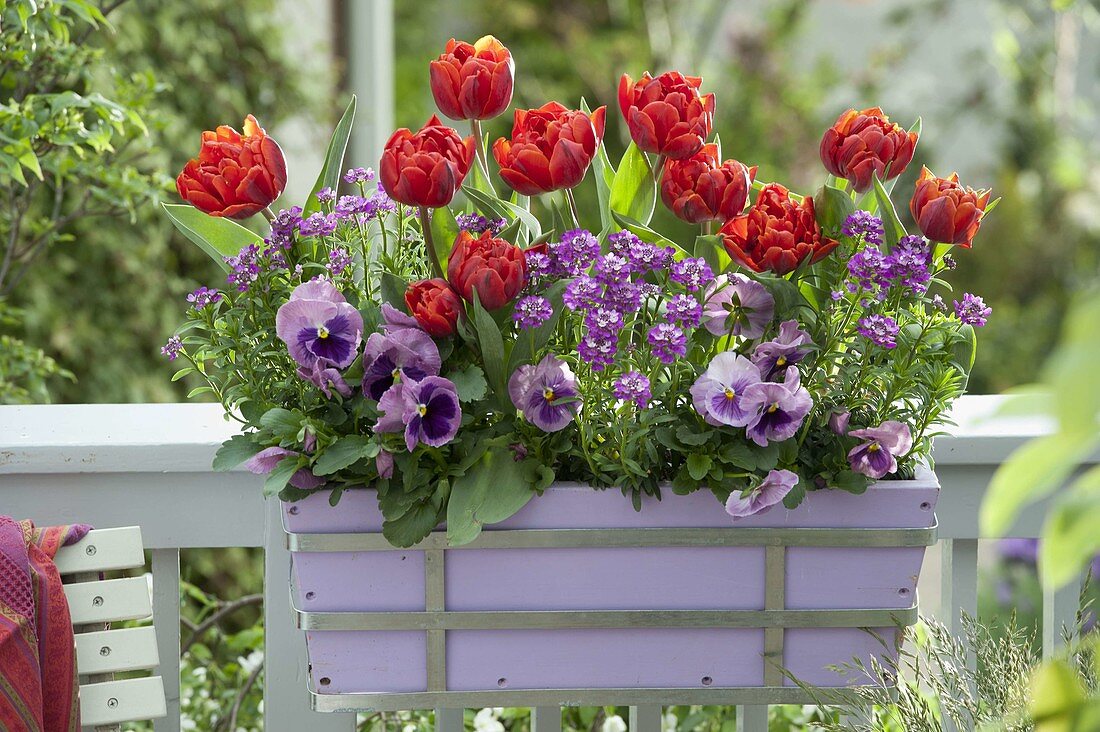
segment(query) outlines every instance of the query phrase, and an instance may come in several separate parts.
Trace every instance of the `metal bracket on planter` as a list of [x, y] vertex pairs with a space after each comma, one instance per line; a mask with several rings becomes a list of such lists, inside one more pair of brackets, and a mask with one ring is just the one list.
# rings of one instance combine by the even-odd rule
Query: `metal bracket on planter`
[[[869, 628], [912, 625], [918, 619], [917, 603], [907, 608], [794, 610], [785, 608], [786, 547], [927, 547], [936, 541], [938, 523], [926, 528], [737, 528], [544, 529], [484, 531], [476, 540], [461, 546], [448, 546], [445, 532], [436, 532], [406, 551], [425, 551], [425, 610], [409, 612], [310, 612], [295, 608], [298, 627], [310, 631], [422, 631], [427, 633], [427, 691], [408, 693], [359, 693], [319, 694], [311, 690], [313, 709], [331, 712], [372, 712], [434, 707], [541, 706], [664, 704], [779, 704], [858, 700], [850, 689], [819, 689], [814, 696], [798, 686], [783, 686], [784, 629], [793, 627]], [[444, 603], [444, 563], [446, 552], [473, 549], [687, 547], [765, 546], [765, 606], [763, 610], [491, 611], [447, 612]], [[450, 630], [493, 629], [576, 629], [580, 628], [755, 628], [764, 630], [764, 685], [758, 687], [550, 689], [455, 691], [446, 690], [446, 632]], [[370, 552], [395, 550], [381, 534], [287, 534], [287, 547], [294, 552]]]

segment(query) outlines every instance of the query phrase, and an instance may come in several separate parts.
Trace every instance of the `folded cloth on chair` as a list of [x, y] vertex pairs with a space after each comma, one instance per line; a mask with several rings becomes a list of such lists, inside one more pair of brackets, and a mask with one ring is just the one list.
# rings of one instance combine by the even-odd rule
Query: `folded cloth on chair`
[[18, 521], [0, 515], [0, 729], [10, 732], [77, 732], [80, 728], [74, 638], [69, 611], [61, 580], [53, 559], [58, 549], [81, 539], [91, 528], [84, 525], [37, 528], [29, 521]]

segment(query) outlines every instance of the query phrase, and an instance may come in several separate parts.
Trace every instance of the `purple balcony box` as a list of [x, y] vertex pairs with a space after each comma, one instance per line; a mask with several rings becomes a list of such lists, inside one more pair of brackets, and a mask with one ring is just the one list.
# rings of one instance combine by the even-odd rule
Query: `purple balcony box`
[[858, 496], [835, 490], [812, 492], [795, 511], [780, 508], [735, 522], [707, 491], [646, 501], [638, 513], [619, 492], [558, 483], [511, 518], [488, 528], [470, 545], [451, 549], [440, 532], [412, 549], [392, 549], [380, 535], [382, 520], [373, 490], [347, 491], [336, 509], [320, 494], [283, 507], [293, 558], [293, 600], [306, 635], [315, 708], [331, 710], [522, 704], [632, 703], [804, 702], [805, 695], [780, 669], [817, 686], [836, 687], [859, 682], [828, 668], [857, 658], [896, 657], [897, 627], [916, 621], [916, 586], [926, 546], [933, 541], [938, 483], [932, 473], [922, 470], [913, 481], [880, 481]]

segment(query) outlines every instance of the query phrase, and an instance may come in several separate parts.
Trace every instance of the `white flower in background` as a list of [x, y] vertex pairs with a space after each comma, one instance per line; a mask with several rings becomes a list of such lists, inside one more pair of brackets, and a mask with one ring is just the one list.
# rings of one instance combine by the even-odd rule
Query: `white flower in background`
[[262, 650], [255, 650], [246, 657], [238, 657], [237, 662], [246, 675], [251, 675], [262, 663], [264, 658], [264, 654]]
[[678, 721], [676, 715], [671, 711], [662, 716], [662, 728], [663, 732], [676, 732], [678, 725]]
[[402, 728], [402, 732], [417, 732], [417, 725], [414, 723], [408, 723]]
[[601, 730], [601, 732], [627, 732], [627, 725], [621, 717], [617, 715], [611, 715], [604, 720]]
[[181, 717], [180, 728], [182, 732], [190, 732], [198, 729], [197, 724], [191, 717], [185, 715]]
[[504, 725], [495, 717], [504, 710], [501, 708], [483, 708], [475, 714], [474, 725], [475, 732], [504, 732]]

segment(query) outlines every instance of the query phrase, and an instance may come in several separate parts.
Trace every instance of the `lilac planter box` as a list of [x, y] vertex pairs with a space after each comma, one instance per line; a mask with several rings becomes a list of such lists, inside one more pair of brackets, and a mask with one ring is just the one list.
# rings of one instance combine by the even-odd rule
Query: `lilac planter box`
[[596, 491], [577, 485], [557, 485], [466, 547], [448, 548], [440, 532], [411, 550], [392, 549], [379, 534], [382, 522], [373, 490], [348, 491], [335, 509], [320, 494], [283, 508], [293, 558], [293, 600], [306, 635], [315, 708], [329, 711], [518, 704], [637, 703], [761, 703], [805, 700], [805, 693], [782, 674], [781, 667], [810, 684], [832, 687], [854, 682], [826, 668], [860, 658], [894, 656], [898, 626], [915, 622], [915, 589], [926, 545], [933, 543], [938, 482], [925, 471], [914, 480], [878, 483], [860, 497], [837, 491], [812, 492], [794, 512], [781, 509], [735, 522], [707, 491], [646, 501], [638, 513], [618, 491]]

